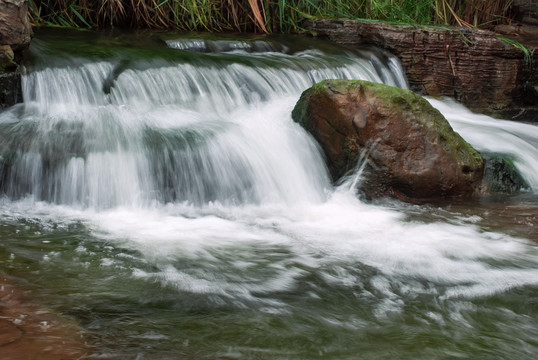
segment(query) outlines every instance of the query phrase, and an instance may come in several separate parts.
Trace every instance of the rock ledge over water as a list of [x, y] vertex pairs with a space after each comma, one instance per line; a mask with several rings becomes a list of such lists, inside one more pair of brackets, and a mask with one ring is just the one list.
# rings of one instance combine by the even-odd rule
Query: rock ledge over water
[[456, 99], [473, 110], [488, 114], [509, 118], [538, 121], [538, 61], [530, 62], [522, 50], [502, 40], [494, 32], [483, 30], [441, 26], [435, 27], [422, 27], [407, 25], [396, 25], [379, 22], [350, 20], [346, 19], [316, 19], [307, 21], [306, 26], [316, 38], [325, 38], [344, 45], [374, 45], [389, 50], [401, 59], [406, 72], [411, 89], [425, 95], [438, 96], [448, 96]]

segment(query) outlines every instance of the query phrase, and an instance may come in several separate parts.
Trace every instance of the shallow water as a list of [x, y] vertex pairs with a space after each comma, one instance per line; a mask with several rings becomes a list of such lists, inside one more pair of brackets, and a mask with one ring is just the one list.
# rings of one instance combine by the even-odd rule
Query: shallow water
[[367, 204], [358, 199], [349, 182], [333, 188], [317, 146], [305, 132], [291, 121], [290, 113], [302, 90], [324, 77], [362, 78], [406, 87], [396, 62], [373, 49], [354, 50], [298, 39], [211, 39], [198, 36], [183, 38], [171, 34], [103, 35], [56, 32], [38, 34], [32, 51], [42, 57], [26, 68], [25, 103], [0, 114], [2, 146], [14, 152], [18, 161], [2, 172], [4, 197], [0, 203], [0, 270], [23, 287], [38, 304], [81, 323], [94, 358], [131, 359], [454, 359], [534, 359], [538, 349], [538, 242], [536, 185], [538, 144], [537, 126], [501, 122], [474, 114], [450, 102], [430, 101], [444, 113], [458, 132], [478, 149], [510, 155], [531, 188], [517, 195], [488, 197], [472, 203], [416, 206], [394, 202]]

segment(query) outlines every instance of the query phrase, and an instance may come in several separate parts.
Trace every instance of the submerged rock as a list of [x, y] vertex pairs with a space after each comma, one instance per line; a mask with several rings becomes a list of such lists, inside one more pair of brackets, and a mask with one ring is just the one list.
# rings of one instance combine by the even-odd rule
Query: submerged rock
[[326, 156], [332, 177], [337, 180], [356, 167], [361, 155], [367, 152], [367, 161], [360, 188], [368, 198], [393, 197], [404, 201], [417, 202], [453, 197], [471, 197], [479, 192], [484, 164], [481, 155], [459, 136], [451, 127], [445, 118], [422, 97], [410, 91], [360, 80], [327, 80], [319, 83], [304, 92], [293, 110], [292, 117], [312, 134], [321, 145]]
[[485, 166], [483, 180], [483, 187], [487, 193], [492, 193], [513, 194], [530, 188], [528, 184], [517, 170], [512, 160], [508, 157], [496, 154], [484, 154]]
[[0, 110], [11, 106], [22, 101], [21, 77], [20, 72], [16, 71], [17, 72], [1, 73], [0, 71]]
[[25, 291], [0, 273], [0, 359], [38, 359], [42, 360], [75, 359], [91, 358], [89, 346], [84, 342], [85, 331], [79, 324], [68, 318], [39, 306], [28, 298]]

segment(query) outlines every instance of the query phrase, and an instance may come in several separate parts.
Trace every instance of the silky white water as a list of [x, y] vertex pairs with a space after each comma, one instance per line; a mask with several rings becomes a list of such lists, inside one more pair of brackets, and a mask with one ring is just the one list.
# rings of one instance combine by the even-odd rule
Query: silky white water
[[534, 194], [538, 194], [538, 155], [538, 145], [537, 141], [538, 135], [538, 127], [535, 125], [495, 119], [484, 115], [474, 114], [453, 101], [445, 100], [445, 102], [430, 100], [433, 105], [441, 111], [450, 122], [455, 131], [459, 133], [480, 152], [485, 152], [505, 155], [510, 157]]
[[[501, 207], [475, 204], [447, 207], [417, 206], [398, 203], [368, 204], [357, 198], [352, 179], [337, 187], [331, 184], [320, 150], [312, 138], [291, 119], [291, 111], [302, 91], [323, 78], [364, 79], [406, 87], [398, 61], [374, 50], [355, 51], [307, 42], [298, 49], [289, 44], [247, 40], [214, 42], [196, 39], [166, 39], [150, 57], [124, 50], [88, 58], [63, 50], [58, 55], [59, 39], [39, 35], [32, 51], [43, 58], [28, 68], [24, 80], [25, 103], [0, 113], [2, 176], [0, 271], [27, 282], [34, 296], [48, 307], [77, 320], [87, 331], [97, 357], [144, 359], [207, 358], [283, 359], [502, 358], [532, 359], [538, 350], [537, 304], [538, 260], [535, 199], [538, 191], [538, 134], [535, 125], [506, 122], [476, 115], [453, 103], [431, 100], [461, 135], [480, 151], [509, 155], [529, 186], [518, 205], [511, 197]], [[510, 221], [519, 222], [516, 228], [499, 216], [511, 208], [518, 207]]]

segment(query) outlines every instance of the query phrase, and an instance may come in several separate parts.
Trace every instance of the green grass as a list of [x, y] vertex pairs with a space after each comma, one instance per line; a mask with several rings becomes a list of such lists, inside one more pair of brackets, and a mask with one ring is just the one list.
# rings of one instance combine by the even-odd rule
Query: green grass
[[431, 24], [440, 24], [466, 26], [489, 26], [499, 23], [506, 22], [512, 0], [318, 0], [29, 0], [29, 15], [35, 26], [92, 27], [118, 27], [172, 29], [190, 31], [286, 33], [301, 31], [304, 19], [324, 17], [379, 20], [388, 22], [426, 25]]
[[523, 52], [524, 56], [525, 63], [529, 66], [531, 66], [533, 62], [534, 58], [534, 50], [532, 50], [528, 48], [522, 44], [514, 40], [499, 36], [498, 39], [519, 49]]

